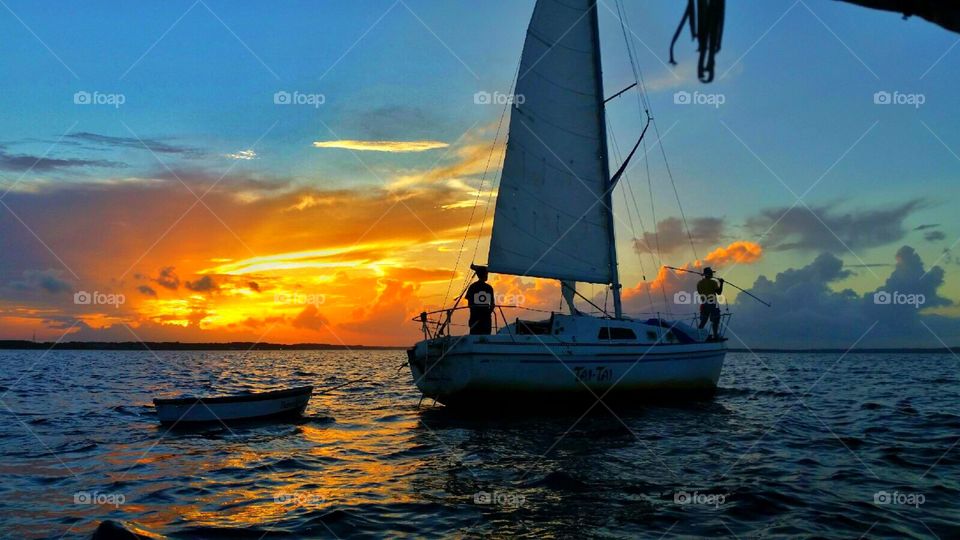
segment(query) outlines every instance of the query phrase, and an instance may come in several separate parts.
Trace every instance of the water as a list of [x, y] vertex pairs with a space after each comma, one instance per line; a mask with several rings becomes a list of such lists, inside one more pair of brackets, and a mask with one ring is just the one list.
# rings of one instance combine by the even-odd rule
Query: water
[[[164, 352], [77, 352], [1, 351], [0, 364], [0, 536], [15, 538], [85, 538], [101, 520], [115, 518], [175, 538], [286, 537], [644, 537], [960, 537], [960, 385], [957, 359], [949, 355], [729, 354], [718, 395], [710, 402], [610, 411], [599, 405], [586, 415], [525, 416], [521, 410], [504, 418], [460, 417], [441, 409], [421, 410], [407, 370], [398, 371], [404, 352]], [[324, 386], [367, 375], [370, 381], [314, 398], [302, 422], [170, 433], [158, 424], [149, 401], [155, 396], [264, 389], [308, 383]]]

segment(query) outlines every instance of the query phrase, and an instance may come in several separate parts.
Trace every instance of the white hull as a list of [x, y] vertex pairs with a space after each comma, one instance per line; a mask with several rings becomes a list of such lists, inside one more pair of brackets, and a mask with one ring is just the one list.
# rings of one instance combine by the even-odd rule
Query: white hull
[[[596, 340], [597, 334], [592, 332], [592, 340], [584, 339], [583, 331], [579, 337], [566, 332], [561, 335], [514, 335], [509, 328], [493, 336], [448, 336], [419, 342], [408, 353], [410, 367], [416, 384], [424, 395], [444, 403], [451, 404], [501, 399], [506, 401], [533, 400], [547, 396], [610, 397], [637, 399], [683, 392], [710, 394], [715, 390], [722, 368], [726, 350], [725, 342], [667, 342], [661, 339], [646, 343]], [[605, 321], [588, 317], [563, 317], [567, 322], [554, 323], [570, 327], [572, 319], [582, 327], [596, 328]], [[637, 322], [621, 323], [638, 330], [650, 327]]]
[[189, 424], [239, 421], [288, 415], [293, 416], [301, 414], [306, 407], [312, 394], [312, 386], [295, 389], [255, 394], [210, 398], [155, 399], [154, 403], [160, 422], [164, 424]]

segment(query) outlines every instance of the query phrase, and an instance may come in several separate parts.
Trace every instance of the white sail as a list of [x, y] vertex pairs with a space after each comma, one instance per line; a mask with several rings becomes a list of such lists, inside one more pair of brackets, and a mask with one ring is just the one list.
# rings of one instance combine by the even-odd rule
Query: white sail
[[595, 0], [538, 0], [527, 35], [518, 74], [506, 153], [496, 206], [489, 257], [489, 270], [498, 273], [596, 283], [612, 283], [616, 281], [609, 209], [609, 169], [607, 163], [597, 15]]

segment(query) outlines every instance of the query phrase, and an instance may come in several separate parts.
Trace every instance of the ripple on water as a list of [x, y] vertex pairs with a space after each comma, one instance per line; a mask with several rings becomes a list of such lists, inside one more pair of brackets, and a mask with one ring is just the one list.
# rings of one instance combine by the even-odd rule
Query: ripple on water
[[[942, 538], [957, 537], [960, 451], [949, 451], [960, 430], [960, 391], [953, 365], [937, 357], [850, 354], [837, 364], [837, 355], [764, 354], [762, 365], [751, 355], [730, 354], [717, 396], [709, 402], [615, 409], [616, 417], [600, 407], [586, 417], [570, 413], [467, 416], [441, 408], [417, 411], [418, 396], [406, 372], [396, 375], [403, 351], [351, 353], [300, 351], [229, 353], [162, 352], [159, 361], [150, 353], [53, 351], [40, 376], [24, 378], [3, 399], [30, 431], [0, 406], [0, 471], [5, 477], [0, 489], [0, 538], [25, 530], [40, 536], [60, 537], [70, 526], [86, 537], [104, 517], [128, 520], [173, 538], [428, 537], [582, 537], [586, 530], [597, 536], [658, 538], [666, 532], [686, 536], [860, 537], [876, 522], [869, 536], [930, 536], [923, 523]], [[296, 422], [169, 431], [156, 422], [151, 398], [161, 395], [220, 393], [314, 383], [319, 389], [364, 376], [369, 380], [312, 398], [307, 417]], [[891, 512], [872, 501], [876, 491], [924, 493], [931, 504]], [[11, 386], [22, 366], [36, 362], [34, 352], [0, 351], [1, 386]], [[70, 504], [74, 492], [123, 493], [128, 503], [114, 509]], [[725, 496], [722, 504], [677, 504], [679, 492]], [[474, 502], [479, 492], [497, 494], [497, 505]], [[516, 508], [501, 503], [522, 500]]]

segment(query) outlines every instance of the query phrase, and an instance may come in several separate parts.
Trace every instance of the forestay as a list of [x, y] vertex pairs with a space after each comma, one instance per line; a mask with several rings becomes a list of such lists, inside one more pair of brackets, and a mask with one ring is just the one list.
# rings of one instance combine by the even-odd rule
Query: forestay
[[498, 273], [599, 283], [614, 283], [608, 195], [609, 170], [605, 162], [605, 134], [597, 14], [594, 0], [538, 0], [527, 34], [519, 70], [506, 153], [496, 206], [489, 258], [489, 270]]

